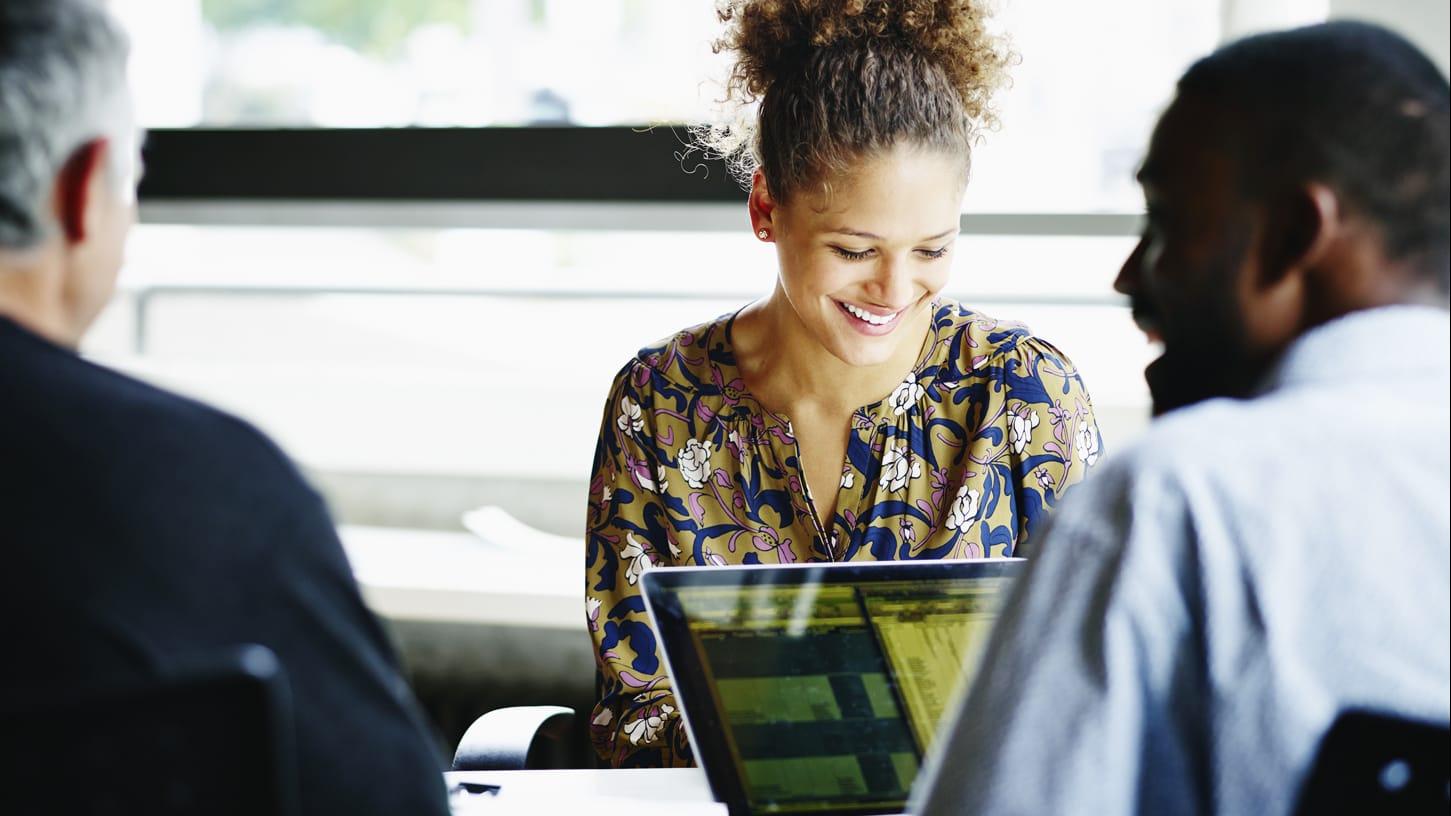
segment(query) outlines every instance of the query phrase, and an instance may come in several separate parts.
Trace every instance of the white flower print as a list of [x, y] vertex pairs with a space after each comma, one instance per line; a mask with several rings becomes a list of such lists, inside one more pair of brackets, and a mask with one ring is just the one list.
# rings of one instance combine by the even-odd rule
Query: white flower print
[[843, 473], [840, 485], [842, 489], [851, 489], [854, 485], [854, 471], [849, 465], [843, 468]]
[[1040, 423], [1040, 419], [1036, 412], [1026, 403], [1019, 403], [1016, 407], [1010, 408], [1008, 413], [1009, 425], [1009, 438], [1014, 454], [1021, 455], [1031, 440], [1032, 432]]
[[656, 481], [651, 478], [648, 464], [642, 461], [632, 461], [631, 466], [630, 473], [636, 484], [643, 490], [654, 492], [658, 492], [663, 488], [657, 487]]
[[591, 597], [587, 599], [587, 619], [590, 631], [598, 631], [598, 619], [602, 604], [601, 600], [597, 598]]
[[1079, 459], [1091, 467], [1095, 465], [1099, 457], [1100, 451], [1100, 442], [1096, 428], [1092, 422], [1085, 422], [1078, 430], [1075, 437], [1075, 448]]
[[739, 433], [735, 430], [729, 430], [727, 437], [727, 446], [740, 463], [744, 464], [749, 456], [749, 452], [744, 445]]
[[900, 415], [912, 409], [926, 392], [918, 383], [914, 372], [909, 372], [904, 380], [892, 393], [887, 400], [892, 407], [894, 415]]
[[902, 541], [908, 544], [912, 544], [916, 542], [917, 538], [915, 526], [912, 523], [909, 516], [904, 515], [900, 517], [899, 528]]
[[919, 478], [922, 471], [920, 462], [913, 460], [910, 448], [904, 444], [892, 446], [890, 442], [882, 461], [882, 475], [879, 483], [881, 488], [893, 492], [900, 491], [909, 480]]
[[702, 489], [712, 476], [713, 470], [709, 464], [712, 453], [712, 443], [690, 439], [677, 455], [678, 466], [688, 485], [694, 489]]
[[643, 543], [636, 538], [633, 533], [627, 532], [626, 537], [627, 543], [620, 551], [620, 555], [627, 561], [626, 565], [625, 576], [629, 585], [633, 586], [637, 584], [640, 576], [652, 565]]
[[623, 396], [620, 405], [621, 412], [618, 417], [616, 424], [621, 432], [641, 432], [643, 428], [643, 421], [641, 408], [635, 401], [628, 396]]
[[947, 517], [947, 525], [958, 530], [963, 533], [968, 533], [972, 525], [977, 519], [980, 507], [980, 492], [963, 485], [959, 490]]
[[666, 470], [663, 464], [657, 467], [657, 474], [656, 484], [650, 488], [660, 494], [664, 494], [668, 487], [668, 481], [666, 477]]
[[595, 726], [608, 726], [613, 720], [613, 711], [608, 708], [602, 708], [592, 721]]
[[601, 500], [601, 504], [606, 506], [610, 504], [613, 498], [613, 489], [607, 484], [602, 486]]
[[666, 718], [674, 712], [674, 708], [668, 704], [659, 706], [658, 710], [652, 709], [645, 715], [624, 725], [624, 731], [632, 744], [639, 744], [652, 741], [657, 737], [664, 725]]

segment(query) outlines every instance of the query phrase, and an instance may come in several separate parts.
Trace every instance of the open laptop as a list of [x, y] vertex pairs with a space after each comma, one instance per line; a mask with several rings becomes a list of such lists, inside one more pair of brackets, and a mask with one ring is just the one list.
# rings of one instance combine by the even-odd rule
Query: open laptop
[[694, 749], [714, 794], [733, 814], [900, 813], [940, 724], [970, 677], [1007, 588], [1024, 564], [1018, 558], [968, 561], [896, 562], [652, 569], [642, 577], [643, 595], [656, 627], [672, 684]]

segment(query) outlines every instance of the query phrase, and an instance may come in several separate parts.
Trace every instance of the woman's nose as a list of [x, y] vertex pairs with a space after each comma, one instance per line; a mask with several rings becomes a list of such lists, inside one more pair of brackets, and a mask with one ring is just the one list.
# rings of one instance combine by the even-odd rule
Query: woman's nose
[[873, 277], [866, 288], [868, 294], [878, 305], [895, 308], [903, 307], [913, 299], [914, 282], [908, 264], [893, 257], [884, 255], [878, 263]]

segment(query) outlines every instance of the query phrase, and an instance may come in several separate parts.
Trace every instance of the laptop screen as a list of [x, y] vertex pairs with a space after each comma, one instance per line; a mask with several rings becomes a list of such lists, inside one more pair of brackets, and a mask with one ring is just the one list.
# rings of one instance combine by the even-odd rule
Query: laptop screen
[[953, 565], [940, 562], [927, 571], [877, 565], [818, 567], [801, 570], [740, 571], [740, 577], [713, 575], [716, 580], [672, 587], [664, 604], [666, 650], [697, 752], [720, 799], [734, 805], [733, 813], [880, 812], [901, 809], [941, 720], [970, 676], [1009, 579], [1004, 562]]

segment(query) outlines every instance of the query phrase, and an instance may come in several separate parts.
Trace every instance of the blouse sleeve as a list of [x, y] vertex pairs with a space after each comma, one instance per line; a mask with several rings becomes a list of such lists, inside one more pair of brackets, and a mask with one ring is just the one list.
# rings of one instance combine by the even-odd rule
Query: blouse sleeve
[[1067, 490], [1081, 481], [1098, 462], [1102, 452], [1102, 443], [1090, 397], [1074, 363], [1057, 348], [1041, 339], [1029, 337], [1019, 344], [1004, 365], [1006, 403], [1007, 441], [1017, 488], [1016, 501], [1019, 527], [1014, 555], [1032, 555], [1033, 539]]
[[586, 610], [597, 663], [597, 699], [589, 726], [592, 742], [601, 759], [613, 767], [676, 766], [693, 764], [688, 742], [639, 587], [640, 575], [653, 564], [673, 563], [674, 544], [660, 495], [665, 477], [653, 440], [649, 401], [634, 376], [645, 368], [634, 362], [617, 376], [604, 412], [590, 480], [586, 532]]

